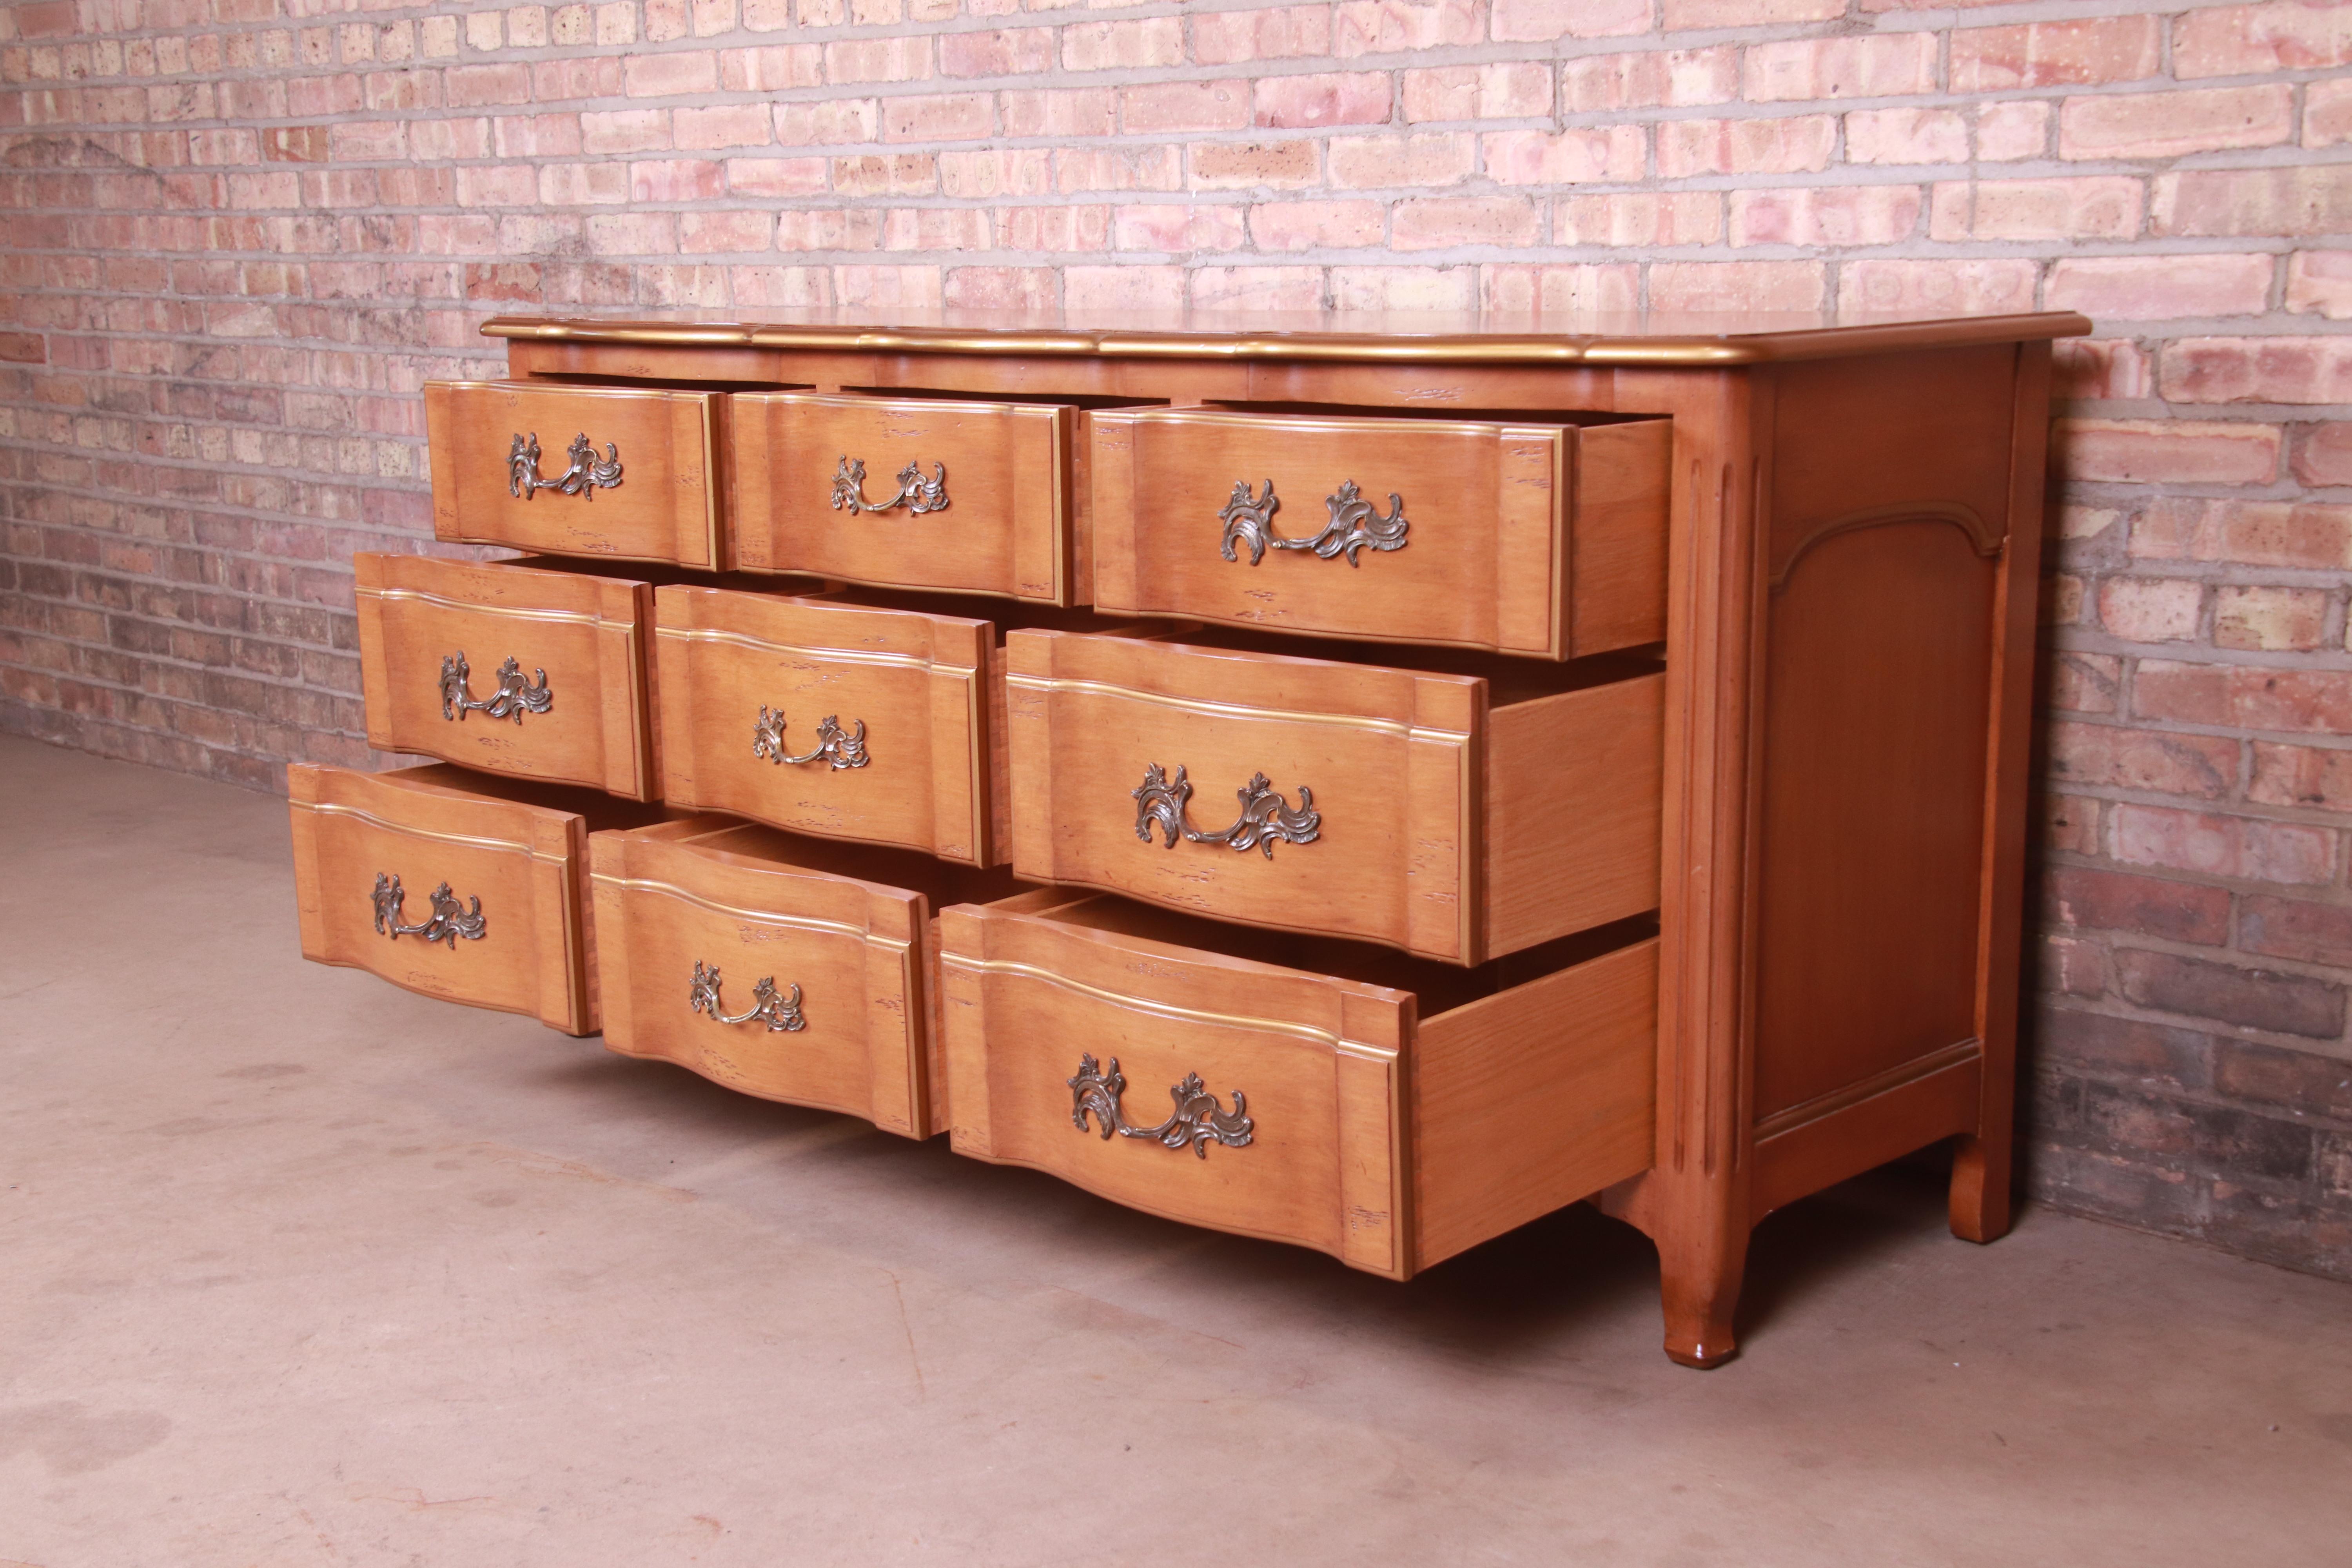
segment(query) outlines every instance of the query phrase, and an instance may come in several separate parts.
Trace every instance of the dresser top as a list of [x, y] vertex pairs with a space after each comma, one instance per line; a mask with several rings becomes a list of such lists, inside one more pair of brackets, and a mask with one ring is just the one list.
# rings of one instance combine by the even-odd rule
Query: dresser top
[[1294, 360], [1654, 366], [1719, 366], [2074, 336], [2092, 331], [2088, 319], [2071, 310], [1969, 316], [1895, 314], [1842, 320], [1813, 312], [1633, 313], [1513, 312], [1041, 311], [839, 309], [786, 311], [731, 321], [688, 311], [654, 317], [500, 316], [480, 328], [488, 336], [552, 342], [1179, 359]]

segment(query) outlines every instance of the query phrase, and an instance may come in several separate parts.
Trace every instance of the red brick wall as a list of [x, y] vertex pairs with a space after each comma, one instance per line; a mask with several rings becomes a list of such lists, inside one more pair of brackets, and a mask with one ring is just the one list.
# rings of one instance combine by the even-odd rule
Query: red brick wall
[[355, 548], [413, 548], [427, 531], [418, 383], [498, 363], [473, 327], [488, 312], [530, 307], [925, 303], [1124, 305], [2079, 308], [2099, 321], [2099, 339], [2064, 351], [2053, 586], [2034, 1184], [2049, 1199], [2311, 1268], [2351, 1274], [2352, 684], [2344, 590], [2352, 545], [2352, 5], [1911, 6], [1895, 0], [1365, 0], [1275, 5], [1026, 0], [656, 0], [499, 9], [326, 0], [38, 0], [0, 16], [0, 728], [267, 788], [290, 756], [363, 763], [346, 559]]

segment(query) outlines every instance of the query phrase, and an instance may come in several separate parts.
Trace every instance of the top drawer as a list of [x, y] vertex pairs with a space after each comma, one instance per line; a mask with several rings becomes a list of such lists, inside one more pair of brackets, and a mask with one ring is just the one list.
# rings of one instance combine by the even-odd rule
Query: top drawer
[[669, 562], [709, 570], [719, 563], [716, 436], [720, 393], [547, 384], [436, 382], [425, 384], [436, 536], [444, 540], [504, 545], [562, 554]]
[[1073, 603], [1072, 537], [1067, 494], [1074, 406], [803, 393], [734, 394], [730, 406], [730, 567], [757, 572], [805, 571], [864, 584], [983, 594], [1059, 606]]
[[1591, 425], [1156, 408], [1092, 414], [1091, 479], [1095, 604], [1106, 613], [1178, 615], [1288, 632], [1456, 647], [1561, 660], [1663, 638], [1670, 421], [1655, 419]]

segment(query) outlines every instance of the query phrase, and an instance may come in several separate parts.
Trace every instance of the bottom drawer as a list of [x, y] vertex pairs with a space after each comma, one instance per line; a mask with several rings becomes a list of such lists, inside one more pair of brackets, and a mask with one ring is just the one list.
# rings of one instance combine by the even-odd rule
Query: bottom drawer
[[1111, 898], [1056, 888], [940, 915], [940, 1034], [957, 1152], [1043, 1170], [1119, 1203], [1184, 1222], [1315, 1247], [1360, 1268], [1398, 1279], [1648, 1168], [1653, 1162], [1657, 944], [1649, 921], [1622, 922], [1465, 970], [1320, 939], [1233, 929]]
[[591, 843], [602, 1011], [606, 1047], [624, 1055], [669, 1060], [743, 1093], [861, 1116], [887, 1131], [923, 1139], [943, 1127], [930, 1058], [931, 910], [942, 904], [1005, 895], [1018, 887], [1008, 872], [956, 867], [914, 852], [813, 839], [711, 815], [594, 835]]
[[311, 961], [365, 969], [408, 989], [467, 1005], [529, 1015], [572, 1035], [592, 1034], [598, 1028], [593, 984], [594, 952], [585, 899], [585, 837], [589, 829], [652, 821], [662, 808], [617, 801], [592, 792], [497, 778], [439, 763], [374, 774], [295, 763], [289, 768], [289, 800], [302, 951]]

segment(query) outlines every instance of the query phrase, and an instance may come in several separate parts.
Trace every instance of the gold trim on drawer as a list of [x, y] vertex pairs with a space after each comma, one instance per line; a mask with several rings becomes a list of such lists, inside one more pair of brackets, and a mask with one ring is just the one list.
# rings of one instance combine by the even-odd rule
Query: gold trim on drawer
[[1010, 672], [1004, 677], [1008, 685], [1034, 690], [1066, 690], [1123, 698], [1214, 717], [1239, 717], [1334, 725], [1401, 735], [1464, 742], [1473, 739], [1470, 732], [1419, 726], [1404, 721], [1363, 716], [1274, 709], [1179, 698], [1103, 682], [1066, 677], [1043, 677]]
[[726, 644], [760, 651], [804, 656], [837, 661], [919, 669], [942, 669], [965, 674], [977, 673], [975, 667], [929, 658], [854, 649], [783, 644], [753, 637], [744, 634], [707, 629], [657, 626], [655, 632], [658, 637], [680, 641], [696, 641]]
[[1378, 1049], [1344, 1041], [1339, 1035], [1312, 1026], [1202, 1010], [1099, 988], [1045, 968], [1016, 961], [973, 959], [944, 950], [940, 955], [941, 964], [973, 972], [1011, 973], [1033, 979], [1095, 999], [1173, 1019], [1282, 1034], [1360, 1056]]
[[355, 596], [388, 601], [414, 602], [455, 611], [510, 618], [577, 625], [634, 626], [637, 622], [614, 619], [593, 613], [548, 609], [533, 609], [488, 605], [415, 589], [356, 587]]
[[625, 889], [660, 893], [718, 914], [793, 929], [850, 936], [870, 945], [898, 952], [905, 952], [912, 943], [875, 933], [850, 923], [807, 916], [788, 915], [727, 905], [667, 882], [646, 879], [622, 878], [592, 871], [592, 881]]
[[337, 803], [289, 800], [293, 809], [325, 815], [351, 816], [380, 829], [409, 837], [526, 855], [531, 858], [555, 864], [570, 864], [570, 856], [547, 854], [530, 846], [510, 841], [419, 828], [393, 822], [361, 808]]

